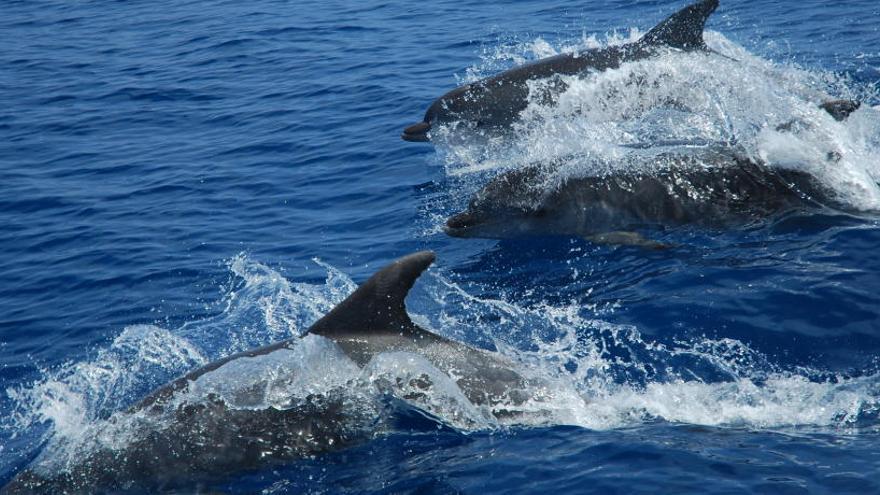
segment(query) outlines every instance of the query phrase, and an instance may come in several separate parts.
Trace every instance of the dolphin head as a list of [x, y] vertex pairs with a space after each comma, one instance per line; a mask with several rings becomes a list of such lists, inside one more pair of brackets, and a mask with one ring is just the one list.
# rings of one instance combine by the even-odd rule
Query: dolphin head
[[426, 115], [426, 120], [412, 125], [404, 129], [401, 138], [406, 141], [415, 142], [426, 142], [430, 141], [428, 134], [431, 128], [431, 124]]
[[482, 209], [471, 204], [467, 210], [456, 214], [448, 218], [444, 230], [449, 236], [467, 238], [471, 237], [499, 239], [520, 237], [532, 234], [539, 234], [545, 229], [540, 220], [546, 216], [546, 210], [538, 208], [533, 210], [512, 208], [500, 208]]
[[[461, 123], [473, 129], [479, 129], [508, 123], [521, 108], [517, 107], [513, 113], [504, 110], [506, 104], [498, 94], [499, 90], [489, 91], [483, 81], [477, 81], [451, 90], [433, 102], [426, 112], [422, 121], [405, 128], [401, 136], [403, 140], [409, 141], [422, 142], [430, 141], [429, 132], [433, 127], [440, 124]], [[526, 92], [527, 96], [527, 89], [515, 88]]]
[[414, 142], [425, 142], [430, 141], [429, 132], [434, 125], [453, 121], [467, 108], [463, 103], [463, 97], [467, 87], [455, 89], [442, 96], [433, 102], [426, 112], [422, 121], [405, 128], [401, 136], [403, 140]]
[[444, 99], [447, 95], [436, 100], [428, 109], [422, 121], [414, 124], [404, 129], [401, 138], [406, 141], [417, 142], [428, 142], [430, 139], [428, 134], [433, 125], [437, 123], [444, 109]]
[[466, 210], [448, 218], [444, 231], [450, 236], [463, 237], [508, 238], [540, 233], [546, 229], [548, 211], [543, 202], [543, 191], [541, 187], [543, 172], [538, 166], [504, 173], [492, 180], [472, 197]]

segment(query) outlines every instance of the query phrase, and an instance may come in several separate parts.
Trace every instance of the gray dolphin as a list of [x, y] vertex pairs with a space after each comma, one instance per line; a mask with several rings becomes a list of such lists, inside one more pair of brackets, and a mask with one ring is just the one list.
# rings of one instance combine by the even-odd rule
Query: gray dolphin
[[636, 231], [661, 227], [690, 225], [707, 228], [721, 228], [744, 225], [790, 211], [813, 209], [830, 206], [844, 208], [835, 202], [833, 193], [807, 172], [771, 168], [730, 147], [711, 147], [677, 154], [670, 152], [648, 157], [638, 155], [632, 168], [603, 176], [573, 177], [554, 183], [555, 166], [535, 165], [500, 174], [474, 194], [466, 211], [449, 217], [445, 229], [449, 235], [459, 237], [507, 238], [538, 235], [558, 235], [583, 237], [599, 243], [630, 244], [659, 248], [664, 246], [641, 237]]
[[[718, 6], [718, 0], [703, 0], [684, 8], [657, 25], [638, 41], [623, 45], [563, 54], [546, 58], [511, 69], [494, 76], [456, 88], [434, 101], [425, 114], [423, 121], [408, 127], [403, 131], [402, 139], [409, 141], [429, 141], [428, 133], [434, 125], [455, 122], [464, 122], [476, 127], [497, 127], [510, 125], [529, 104], [529, 81], [547, 79], [557, 75], [578, 75], [590, 71], [602, 71], [615, 68], [626, 62], [643, 59], [656, 55], [659, 50], [669, 48], [689, 51], [707, 48], [702, 36], [705, 22]], [[558, 81], [556, 94], [565, 88], [562, 82]]]
[[[345, 394], [310, 397], [307, 402], [288, 409], [266, 408], [232, 408], [216, 395], [193, 403], [178, 400], [197, 380], [234, 362], [294, 348], [300, 339], [294, 338], [227, 357], [204, 366], [156, 390], [121, 415], [159, 417], [169, 424], [135, 433], [130, 444], [116, 450], [105, 448], [84, 457], [64, 472], [47, 474], [27, 468], [0, 491], [3, 495], [43, 493], [89, 494], [107, 492], [151, 491], [211, 480], [230, 472], [254, 469], [272, 462], [279, 462], [346, 447], [369, 438], [356, 424], [371, 418], [359, 418], [364, 414], [351, 406], [351, 398]], [[422, 251], [398, 259], [375, 274], [346, 299], [313, 325], [307, 333], [329, 339], [359, 367], [365, 366], [376, 354], [399, 351], [418, 354], [455, 381], [468, 400], [479, 406], [486, 406], [498, 417], [510, 413], [504, 407], [509, 404], [521, 404], [526, 398], [527, 380], [516, 371], [512, 362], [499, 354], [474, 348], [434, 334], [414, 324], [406, 312], [404, 300], [416, 280], [436, 258], [432, 252]], [[417, 392], [432, 387], [430, 378], [424, 375], [410, 384]]]

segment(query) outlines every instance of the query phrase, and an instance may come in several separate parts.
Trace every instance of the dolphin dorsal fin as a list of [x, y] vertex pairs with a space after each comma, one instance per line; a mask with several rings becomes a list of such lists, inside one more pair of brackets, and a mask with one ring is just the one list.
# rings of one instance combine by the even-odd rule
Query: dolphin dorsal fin
[[313, 325], [308, 332], [331, 338], [343, 334], [388, 330], [406, 332], [413, 332], [416, 328], [408, 316], [405, 306], [405, 298], [419, 276], [433, 263], [435, 256], [432, 251], [421, 251], [399, 258], [373, 275], [348, 297]]
[[703, 0], [682, 9], [653, 28], [640, 40], [641, 44], [650, 46], [655, 45], [663, 45], [686, 50], [705, 49], [706, 45], [703, 39], [703, 33], [706, 21], [711, 14], [715, 11], [719, 4], [719, 0]]

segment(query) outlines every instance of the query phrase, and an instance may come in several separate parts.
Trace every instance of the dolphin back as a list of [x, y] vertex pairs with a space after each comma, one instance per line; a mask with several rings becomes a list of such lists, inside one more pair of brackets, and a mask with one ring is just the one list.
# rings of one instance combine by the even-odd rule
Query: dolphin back
[[685, 50], [695, 50], [707, 48], [703, 39], [703, 33], [707, 19], [715, 11], [719, 4], [719, 0], [704, 0], [684, 8], [671, 16], [650, 30], [639, 42], [644, 46], [662, 45]]
[[[357, 332], [370, 333], [374, 331], [389, 330], [424, 337], [427, 332], [415, 326], [407, 314], [404, 303], [406, 296], [419, 276], [433, 263], [435, 256], [432, 251], [422, 251], [399, 258], [372, 276], [347, 298], [309, 328], [307, 332], [316, 334], [332, 339], [340, 334], [349, 334]], [[129, 412], [140, 410], [163, 402], [201, 376], [217, 369], [229, 362], [242, 358], [261, 356], [287, 347], [300, 338], [296, 337], [257, 348], [233, 354], [200, 367], [154, 391], [130, 408]]]

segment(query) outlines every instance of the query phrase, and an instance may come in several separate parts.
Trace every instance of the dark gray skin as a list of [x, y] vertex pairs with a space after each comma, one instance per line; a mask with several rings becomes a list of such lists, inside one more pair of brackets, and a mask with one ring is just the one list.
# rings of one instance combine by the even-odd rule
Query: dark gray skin
[[[371, 411], [354, 409], [344, 391], [326, 396], [312, 396], [304, 403], [288, 409], [243, 410], [230, 408], [218, 396], [196, 403], [174, 401], [178, 394], [185, 393], [193, 381], [235, 360], [265, 355], [295, 346], [299, 339], [291, 339], [219, 360], [194, 371], [155, 391], [127, 411], [125, 415], [144, 414], [165, 419], [167, 425], [141, 432], [131, 444], [120, 450], [105, 449], [90, 454], [68, 471], [46, 476], [27, 468], [0, 491], [3, 495], [57, 493], [77, 494], [112, 493], [144, 493], [207, 482], [229, 474], [347, 447], [370, 439]], [[505, 417], [504, 404], [517, 404], [526, 400], [527, 381], [515, 371], [512, 362], [498, 354], [473, 348], [431, 333], [415, 325], [406, 313], [404, 299], [416, 280], [434, 260], [434, 253], [423, 251], [401, 258], [376, 273], [352, 294], [311, 327], [308, 332], [332, 340], [361, 368], [377, 354], [396, 351], [417, 353], [445, 373], [460, 377], [455, 381], [472, 404], [490, 406], [495, 415]], [[430, 378], [424, 375], [409, 384], [412, 390], [425, 390], [431, 386]]]
[[[559, 75], [572, 76], [618, 68], [622, 63], [649, 58], [669, 48], [688, 51], [706, 49], [703, 37], [705, 22], [718, 6], [718, 0], [704, 0], [684, 8], [657, 25], [638, 41], [624, 45], [557, 55], [517, 67], [488, 78], [456, 88], [437, 99], [428, 109], [422, 121], [406, 128], [401, 138], [408, 141], [429, 141], [429, 133], [433, 126], [459, 122], [475, 128], [490, 128], [505, 127], [515, 122], [529, 102], [529, 82], [546, 79]], [[551, 100], [565, 89], [563, 81], [555, 81], [546, 97]]]
[[806, 172], [774, 169], [754, 161], [729, 148], [716, 148], [685, 154], [668, 153], [644, 159], [657, 163], [651, 172], [627, 171], [600, 177], [567, 178], [556, 188], [545, 188], [554, 171], [552, 166], [533, 166], [504, 173], [495, 178], [473, 196], [467, 210], [449, 218], [445, 230], [449, 235], [459, 237], [510, 238], [547, 235], [576, 236], [607, 244], [632, 244], [647, 247], [664, 247], [639, 236], [634, 232], [666, 227], [691, 226], [706, 228], [724, 228], [747, 225], [787, 212], [820, 208], [834, 203], [832, 194]]

